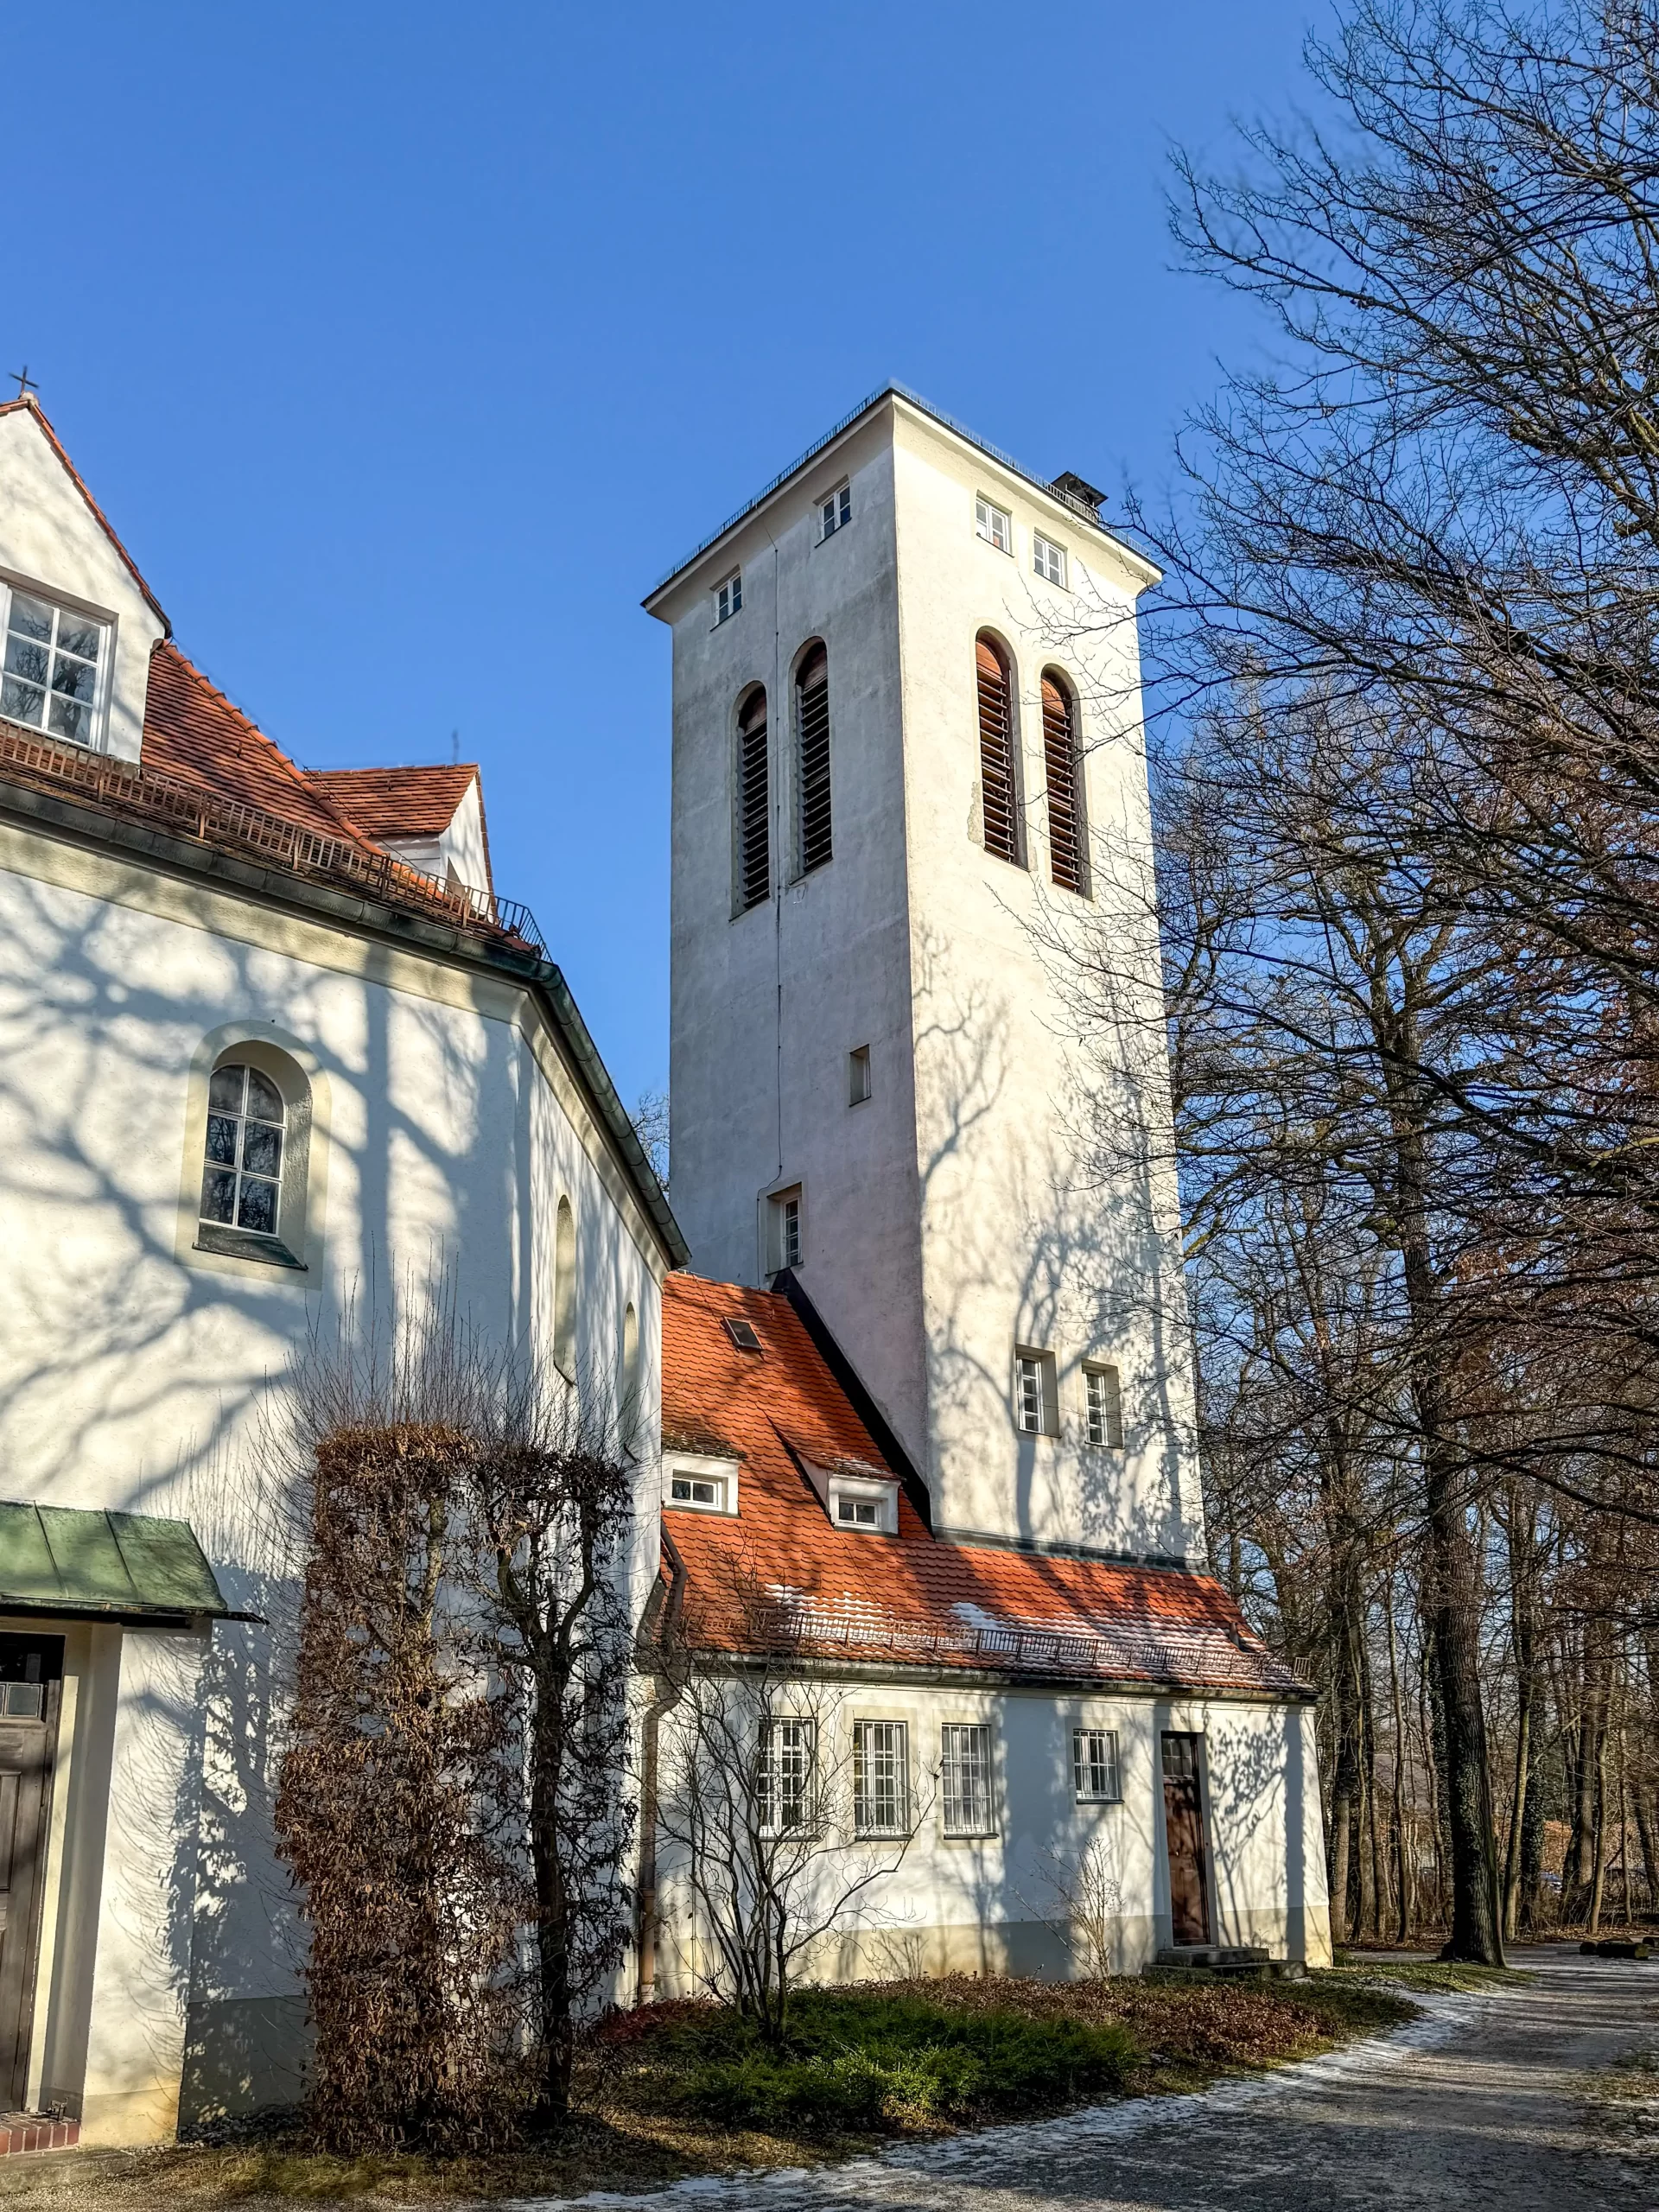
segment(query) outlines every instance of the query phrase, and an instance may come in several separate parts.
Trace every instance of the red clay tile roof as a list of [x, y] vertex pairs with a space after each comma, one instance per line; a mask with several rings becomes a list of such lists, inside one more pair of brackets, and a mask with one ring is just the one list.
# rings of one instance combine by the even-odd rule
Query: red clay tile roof
[[371, 837], [407, 839], [439, 836], [447, 830], [470, 785], [479, 777], [476, 764], [302, 772], [308, 781], [344, 810]]
[[79, 474], [35, 397], [25, 394], [16, 400], [0, 403], [0, 416], [27, 410], [34, 418], [63, 468], [133, 578], [136, 584], [163, 626], [166, 635], [171, 636], [171, 624], [137, 566]]
[[173, 645], [166, 642], [156, 647], [150, 662], [142, 752], [143, 766], [201, 785], [219, 796], [263, 809], [321, 835], [370, 846], [361, 826], [327, 794], [317, 791], [302, 771]]
[[[842, 1530], [831, 1522], [797, 1460], [881, 1469], [884, 1461], [785, 1297], [675, 1274], [664, 1285], [664, 1446], [741, 1459], [737, 1516], [665, 1508], [664, 1523], [688, 1571], [683, 1618], [687, 1638], [696, 1649], [743, 1650], [781, 1644], [811, 1656], [984, 1669], [1041, 1678], [1157, 1683], [1282, 1696], [1301, 1687], [1250, 1630], [1223, 1586], [1210, 1575], [935, 1540], [901, 1492], [896, 1537]], [[739, 1351], [721, 1325], [727, 1314], [747, 1319], [762, 1341], [761, 1355]]]

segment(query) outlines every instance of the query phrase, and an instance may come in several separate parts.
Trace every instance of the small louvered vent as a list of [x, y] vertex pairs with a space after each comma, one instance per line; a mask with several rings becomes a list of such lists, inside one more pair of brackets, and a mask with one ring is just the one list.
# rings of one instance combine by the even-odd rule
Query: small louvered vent
[[769, 796], [767, 702], [764, 690], [756, 689], [744, 702], [739, 717], [738, 772], [739, 898], [742, 912], [766, 900], [770, 893]]
[[818, 645], [809, 653], [798, 678], [798, 806], [799, 869], [804, 874], [828, 862], [832, 858], [830, 720], [827, 651]]
[[987, 851], [1009, 862], [1019, 863], [1018, 817], [1010, 690], [1007, 672], [999, 654], [983, 636], [976, 643], [984, 844]]
[[1073, 705], [1069, 691], [1046, 675], [1041, 683], [1052, 879], [1056, 885], [1082, 895], [1086, 890], [1085, 845]]

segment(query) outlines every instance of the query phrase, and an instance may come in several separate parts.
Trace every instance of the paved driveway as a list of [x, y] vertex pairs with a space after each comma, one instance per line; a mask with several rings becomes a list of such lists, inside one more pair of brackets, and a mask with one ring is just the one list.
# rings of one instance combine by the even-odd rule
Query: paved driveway
[[1659, 2055], [1659, 1958], [1648, 1964], [1586, 1960], [1563, 1948], [1521, 1955], [1535, 1984], [1474, 1999], [1431, 1999], [1429, 2016], [1399, 2032], [1259, 2080], [1226, 2085], [1203, 2096], [1143, 2100], [896, 2152], [835, 2169], [747, 2180], [687, 2182], [650, 2199], [581, 2199], [668, 2212], [1344, 2212], [1360, 2206], [1400, 2212], [1503, 2207], [1505, 2212], [1659, 2212], [1659, 2074], [1645, 2081], [1651, 2102], [1604, 2093], [1633, 2078], [1616, 2063], [1638, 2051]]

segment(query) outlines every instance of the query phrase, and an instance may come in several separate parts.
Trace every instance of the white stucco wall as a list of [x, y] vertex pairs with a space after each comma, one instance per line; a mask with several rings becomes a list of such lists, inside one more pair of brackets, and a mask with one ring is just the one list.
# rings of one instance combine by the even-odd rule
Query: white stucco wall
[[0, 574], [8, 582], [96, 614], [111, 626], [113, 659], [99, 748], [135, 761], [140, 756], [150, 653], [166, 629], [105, 531], [98, 524], [30, 409], [19, 408], [0, 416]]
[[[614, 1395], [628, 1303], [639, 1317], [641, 1493], [635, 1600], [655, 1565], [661, 1252], [531, 996], [519, 987], [13, 825], [0, 825], [0, 1230], [19, 1289], [0, 1344], [0, 1497], [182, 1517], [194, 1527], [231, 1604], [265, 1616], [270, 1626], [219, 1627], [210, 1638], [100, 1630], [73, 1636], [48, 1946], [35, 2018], [33, 2081], [82, 2105], [89, 2141], [146, 2140], [170, 2126], [184, 2067], [187, 2100], [265, 2101], [298, 2058], [300, 1942], [285, 1876], [271, 1857], [272, 1720], [282, 1699], [298, 1579], [277, 1469], [259, 1443], [265, 1388], [315, 1328], [326, 1341], [348, 1305], [388, 1312], [447, 1281], [459, 1309], [492, 1338], [550, 1345], [555, 1209], [568, 1195], [577, 1223], [577, 1376], [590, 1395]], [[304, 1273], [193, 1250], [207, 1071], [216, 1052], [245, 1038], [282, 1048], [307, 1071], [313, 1103]]]
[[[1065, 1887], [1090, 1846], [1098, 1845], [1119, 1895], [1113, 1942], [1115, 1971], [1135, 1974], [1172, 1942], [1159, 1738], [1166, 1729], [1201, 1734], [1213, 1941], [1265, 1945], [1274, 1955], [1325, 1966], [1331, 1955], [1311, 1707], [1293, 1705], [962, 1688], [868, 1681], [804, 1690], [798, 1709], [816, 1718], [835, 1834], [815, 1866], [805, 1920], [831, 1904], [849, 1875], [877, 1860], [892, 1866], [861, 1893], [805, 1965], [805, 1978], [838, 1980], [953, 1971], [1014, 1971], [1064, 1978], [1087, 1969], [1069, 1929]], [[904, 1854], [855, 1840], [851, 1831], [851, 1729], [858, 1719], [902, 1719], [907, 1726], [915, 1828]], [[996, 1834], [981, 1840], [946, 1837], [937, 1780], [942, 1723], [986, 1723], [994, 1745]], [[680, 1860], [671, 1846], [663, 1854], [662, 1994], [693, 1994], [715, 1959]], [[1113, 1804], [1077, 1803], [1071, 1770], [1071, 1731], [1077, 1726], [1112, 1728], [1119, 1733], [1122, 1800]], [[664, 1746], [676, 1744], [671, 1717], [664, 1725]], [[772, 1709], [792, 1710], [786, 1691]]]
[[[1156, 955], [1145, 905], [1150, 844], [1133, 626], [1134, 597], [1150, 573], [1084, 518], [896, 397], [866, 417], [651, 603], [674, 632], [673, 1139], [675, 1203], [700, 1273], [754, 1282], [765, 1268], [757, 1226], [764, 1192], [800, 1181], [804, 1197], [804, 1285], [928, 1481], [938, 1527], [1201, 1561], [1203, 1541], [1164, 1075], [1158, 1062]], [[1103, 1099], [1101, 1065], [1068, 1045], [1072, 969], [1044, 940], [1056, 920], [1142, 948], [1133, 1008], [1145, 1067], [1128, 1101]], [[1090, 910], [1048, 884], [1039, 683], [1048, 664], [1067, 670], [1080, 696], [1088, 810], [1096, 860]], [[1014, 665], [1030, 868], [988, 856], [980, 834], [975, 635], [984, 627], [1001, 639]], [[812, 637], [829, 647], [835, 858], [804, 880], [790, 881], [789, 675]], [[734, 919], [734, 716], [746, 686], [758, 679], [771, 696], [775, 899]], [[1014, 1425], [1013, 1363], [1016, 1344], [1052, 1352], [1059, 1376], [1060, 1433], [1030, 1438]], [[1125, 1450], [1091, 1452], [1084, 1440], [1083, 1361], [1116, 1363], [1122, 1375]], [[1096, 1141], [1114, 1102], [1129, 1106], [1150, 1158], [1107, 1158]], [[1068, 548], [1073, 592], [1039, 585], [1030, 569], [1035, 525]], [[975, 535], [975, 492], [987, 492], [1014, 517], [1012, 558]], [[816, 500], [844, 475], [853, 493], [850, 525], [820, 542]], [[744, 609], [716, 626], [711, 589], [741, 563]], [[849, 1108], [846, 1057], [871, 1047], [872, 1098]]]

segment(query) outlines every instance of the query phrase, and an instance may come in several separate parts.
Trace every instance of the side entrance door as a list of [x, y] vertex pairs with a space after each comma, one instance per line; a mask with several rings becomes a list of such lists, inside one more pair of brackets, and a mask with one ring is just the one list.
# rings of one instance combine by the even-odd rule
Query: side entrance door
[[1205, 1838], [1198, 1752], [1200, 1738], [1196, 1734], [1164, 1732], [1161, 1743], [1164, 1800], [1173, 1942], [1175, 1945], [1204, 1945], [1211, 1942]]
[[51, 1780], [62, 1675], [63, 1638], [0, 1634], [0, 2109], [22, 2109], [27, 2089]]

